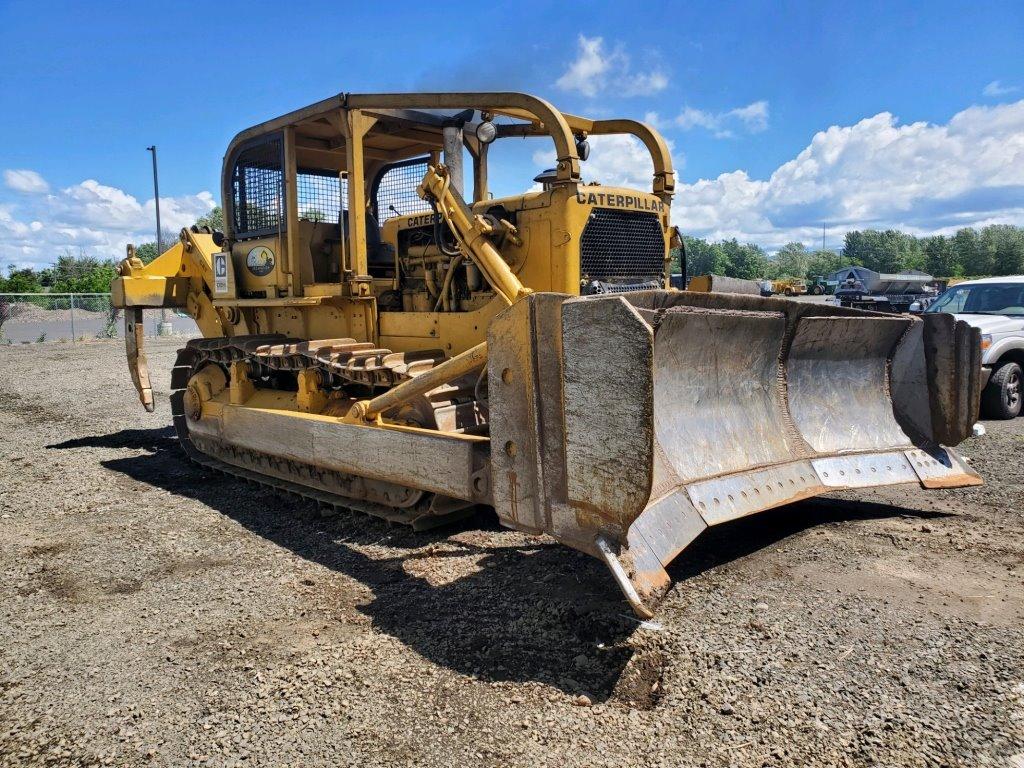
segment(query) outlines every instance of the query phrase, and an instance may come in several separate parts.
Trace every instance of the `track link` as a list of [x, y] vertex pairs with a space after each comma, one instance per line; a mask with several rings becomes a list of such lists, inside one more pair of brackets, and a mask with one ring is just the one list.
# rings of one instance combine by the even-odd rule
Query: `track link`
[[255, 377], [264, 376], [277, 371], [295, 372], [312, 368], [321, 373], [325, 386], [339, 386], [347, 384], [357, 384], [373, 387], [391, 387], [406, 379], [428, 370], [447, 357], [440, 349], [415, 352], [397, 352], [350, 338], [344, 338], [308, 341], [291, 339], [282, 335], [261, 335], [196, 339], [189, 341], [186, 349], [192, 350], [202, 359], [226, 365], [243, 359], [249, 364]]
[[[347, 339], [312, 342], [295, 342], [279, 336], [245, 336], [239, 337], [193, 340], [178, 352], [172, 375], [171, 405], [174, 428], [180, 444], [187, 457], [200, 466], [268, 489], [315, 502], [325, 516], [344, 510], [363, 512], [396, 523], [409, 525], [415, 530], [425, 530], [447, 524], [473, 513], [473, 505], [445, 510], [445, 502], [453, 501], [407, 488], [412, 502], [400, 507], [384, 504], [310, 485], [360, 486], [364, 479], [321, 469], [316, 466], [202, 438], [198, 445], [192, 438], [185, 413], [185, 390], [193, 373], [207, 362], [226, 364], [240, 360], [272, 370], [300, 370], [305, 367], [331, 368], [331, 377], [341, 376], [347, 382], [366, 384], [388, 380], [399, 381], [410, 376], [411, 362], [414, 374], [436, 359], [431, 353], [422, 353], [411, 361], [391, 356], [386, 366], [382, 358], [397, 354]], [[362, 349], [338, 349], [352, 343]], [[357, 354], [366, 351], [374, 354]]]

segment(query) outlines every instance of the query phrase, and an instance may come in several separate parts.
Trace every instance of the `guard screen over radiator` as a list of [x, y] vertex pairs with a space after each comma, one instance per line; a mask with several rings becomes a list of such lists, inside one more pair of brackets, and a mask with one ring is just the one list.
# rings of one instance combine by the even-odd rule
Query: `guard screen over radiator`
[[659, 216], [653, 213], [595, 208], [582, 232], [580, 245], [581, 277], [584, 284], [605, 283], [617, 286], [640, 285], [662, 280], [665, 266], [665, 239]]

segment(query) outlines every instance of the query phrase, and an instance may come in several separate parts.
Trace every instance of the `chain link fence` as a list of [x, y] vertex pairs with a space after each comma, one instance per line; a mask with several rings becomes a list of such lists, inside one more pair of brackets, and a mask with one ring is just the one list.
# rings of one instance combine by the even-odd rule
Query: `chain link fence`
[[[64, 293], [0, 293], [0, 345], [52, 342], [75, 343], [94, 339], [123, 338], [124, 330], [123, 311], [112, 307], [109, 293], [74, 294]], [[178, 336], [193, 337], [201, 335], [191, 317], [174, 310], [144, 310], [144, 326], [146, 336]]]

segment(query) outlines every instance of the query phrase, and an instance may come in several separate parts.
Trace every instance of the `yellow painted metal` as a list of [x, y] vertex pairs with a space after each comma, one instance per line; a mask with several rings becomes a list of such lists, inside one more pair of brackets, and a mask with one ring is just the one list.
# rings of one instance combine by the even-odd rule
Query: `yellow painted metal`
[[247, 362], [240, 360], [230, 362], [229, 369], [229, 402], [233, 405], [243, 405], [255, 394], [255, 387], [249, 376]]
[[146, 267], [134, 254], [122, 262], [119, 269], [119, 277], [112, 282], [111, 291], [111, 301], [114, 306], [123, 308], [134, 307], [185, 307], [189, 290], [189, 280], [187, 276], [179, 274], [184, 250], [181, 243], [177, 243]]
[[[511, 304], [533, 291], [523, 285], [509, 267], [488, 237], [494, 233], [493, 227], [480, 217], [474, 215], [463, 199], [451, 186], [450, 175], [447, 168], [430, 166], [419, 190], [421, 197], [432, 199], [438, 210], [473, 260], [478, 265], [487, 281], [507, 304]], [[454, 268], [449, 268], [449, 275], [453, 274]]]
[[282, 178], [284, 195], [285, 235], [287, 247], [282, 249], [281, 260], [285, 291], [287, 296], [298, 296], [302, 294], [302, 280], [304, 276], [296, 263], [299, 259], [299, 242], [300, 234], [298, 210], [297, 176], [295, 134], [295, 126], [289, 126], [283, 130], [284, 148], [284, 164]]
[[[296, 462], [295, 482], [324, 470], [467, 502], [492, 504], [504, 524], [553, 537], [605, 561], [638, 615], [671, 583], [663, 567], [708, 526], [831, 489], [915, 480], [929, 486], [967, 485], [979, 480], [953, 451], [935, 447], [948, 434], [954, 444], [968, 434], [977, 375], [963, 329], [951, 328], [958, 352], [936, 361], [935, 329], [925, 320], [882, 318], [837, 308], [760, 298], [752, 281], [695, 280], [690, 291], [634, 291], [585, 273], [582, 244], [591, 221], [655, 224], [661, 235], [663, 287], [668, 288], [669, 247], [682, 241], [669, 219], [675, 179], [668, 146], [655, 129], [633, 119], [593, 119], [561, 113], [545, 100], [522, 93], [340, 94], [241, 132], [231, 141], [223, 165], [224, 240], [193, 228], [151, 264], [143, 265], [130, 250], [112, 287], [114, 305], [128, 310], [128, 361], [143, 404], [153, 406], [140, 329], [142, 308], [175, 307], [193, 315], [204, 338], [272, 335], [271, 348], [253, 352], [222, 346], [204, 362], [199, 344], [180, 359], [198, 361], [189, 382], [176, 418], [212, 456], [252, 451], [257, 465]], [[492, 199], [488, 190], [488, 147], [474, 133], [476, 117], [496, 121], [496, 137], [548, 137], [554, 146], [555, 173], [528, 193]], [[631, 135], [648, 150], [654, 167], [649, 192], [582, 182], [578, 142], [599, 135]], [[438, 214], [377, 209], [381, 175], [408, 162], [428, 165], [418, 191], [435, 205]], [[440, 156], [452, 150], [452, 130], [460, 131], [473, 162], [473, 194], [455, 186]], [[340, 198], [337, 220], [311, 215], [300, 198], [318, 185]], [[236, 206], [260, 205], [262, 228], [236, 232]], [[259, 165], [242, 165], [249, 150], [263, 151]], [[249, 182], [265, 194], [246, 198]], [[579, 297], [608, 289], [622, 295]], [[237, 227], [250, 226], [247, 207]], [[353, 391], [353, 381], [378, 391]]]
[[296, 376], [297, 387], [296, 398], [297, 405], [300, 411], [308, 413], [320, 413], [326, 407], [329, 395], [321, 386], [316, 369], [306, 369], [298, 372]]
[[139, 307], [125, 307], [125, 339], [127, 360], [130, 374], [134, 385], [139, 395], [140, 401], [147, 412], [154, 412], [155, 406], [147, 361], [144, 351], [144, 327], [143, 310]]
[[691, 278], [687, 286], [687, 289], [694, 292], [711, 292], [713, 275], [699, 275]]
[[[184, 230], [179, 241], [149, 265], [127, 258], [112, 286], [115, 307], [174, 307], [191, 313], [205, 337], [269, 333], [307, 339], [348, 337], [402, 353], [438, 349], [453, 357], [480, 346], [492, 319], [502, 308], [535, 290], [574, 294], [581, 290], [580, 236], [595, 209], [656, 212], [667, 234], [673, 173], [667, 144], [651, 127], [632, 120], [593, 120], [561, 113], [545, 100], [519, 93], [339, 95], [239, 133], [225, 155], [223, 182], [226, 242], [218, 248], [209, 233]], [[438, 210], [482, 276], [482, 288], [469, 300], [454, 300], [451, 286], [461, 260], [451, 260], [446, 270], [423, 261], [421, 297], [412, 296], [413, 307], [379, 309], [377, 301], [384, 292], [400, 290], [401, 261], [410, 232], [433, 225], [429, 214], [389, 216], [379, 210], [380, 239], [396, 253], [393, 276], [371, 275], [368, 257], [368, 210], [371, 178], [389, 163], [426, 153], [432, 163], [421, 190], [437, 201]], [[475, 203], [469, 207], [438, 160], [443, 146], [443, 120], [417, 110], [452, 110], [475, 109], [488, 116], [506, 115], [520, 121], [525, 135], [546, 135], [553, 141], [557, 158], [555, 183], [540, 191], [499, 199], [486, 197], [488, 149], [468, 130], [466, 143], [474, 157]], [[246, 238], [234, 232], [234, 161], [247, 146], [276, 137], [282, 149], [280, 221], [276, 231]], [[651, 153], [654, 173], [651, 193], [597, 185], [581, 185], [576, 140], [611, 133], [628, 133], [640, 139]], [[322, 224], [305, 219], [299, 208], [298, 174], [309, 167], [347, 182], [347, 209], [338, 243], [331, 247]], [[515, 217], [515, 227], [483, 216], [494, 209]], [[131, 354], [133, 377], [140, 378], [139, 360], [145, 361], [140, 339], [138, 354]], [[311, 411], [321, 402], [309, 386], [302, 397]], [[243, 378], [236, 396], [251, 395]], [[322, 281], [326, 273], [337, 275], [333, 282]]]
[[217, 366], [206, 366], [190, 378], [184, 397], [186, 414], [191, 418], [198, 419], [202, 417], [204, 413], [205, 404], [224, 391], [228, 384], [227, 378], [223, 370]]
[[785, 277], [772, 281], [772, 291], [776, 294], [782, 294], [788, 296], [799, 295], [803, 295], [807, 293], [807, 286], [806, 281], [800, 278], [789, 277]]
[[[364, 137], [375, 123], [375, 119], [355, 108], [346, 112], [343, 124], [343, 132], [345, 136], [346, 166], [348, 177], [348, 211], [364, 212], [367, 206], [365, 182], [364, 157]], [[359, 278], [368, 275], [367, 256], [366, 252], [367, 244], [366, 217], [362, 215], [348, 216], [348, 251], [351, 256], [349, 264], [353, 281], [350, 291], [352, 295], [363, 296], [368, 294], [369, 288], [366, 280]]]
[[112, 305], [119, 308], [135, 307], [144, 308], [172, 307], [187, 310], [192, 314], [204, 336], [221, 336], [232, 332], [224, 323], [212, 303], [213, 274], [212, 263], [213, 254], [218, 251], [210, 234], [183, 229], [179, 241], [149, 264], [144, 264], [135, 256], [134, 247], [129, 247], [129, 256], [119, 264], [119, 275], [111, 283]]
[[[329, 415], [301, 412], [292, 393], [258, 388], [244, 405], [233, 405], [226, 390], [202, 401], [202, 408], [192, 413], [186, 412], [190, 432], [195, 436], [215, 439], [240, 448], [379, 480], [473, 501], [486, 502], [486, 484], [473, 482], [481, 451], [486, 449], [488, 439], [478, 436], [428, 430], [390, 424], [348, 422]], [[366, 455], [389, 455], [389, 461], [366, 462]]]
[[381, 414], [458, 378], [480, 369], [487, 363], [487, 346], [485, 341], [457, 355], [444, 363], [398, 385], [371, 400], [357, 403], [349, 414], [349, 420], [374, 420]]

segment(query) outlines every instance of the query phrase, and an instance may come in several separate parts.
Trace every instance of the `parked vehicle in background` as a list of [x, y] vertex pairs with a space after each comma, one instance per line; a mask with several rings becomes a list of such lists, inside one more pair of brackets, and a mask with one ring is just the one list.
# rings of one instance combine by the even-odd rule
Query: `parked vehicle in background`
[[934, 279], [931, 275], [914, 270], [898, 273], [881, 273], [858, 266], [851, 266], [836, 271], [828, 276], [828, 280], [837, 282], [834, 292], [835, 303], [846, 307], [898, 313], [907, 312], [915, 302], [925, 303], [938, 292], [928, 286]]
[[1024, 364], [1024, 276], [1005, 276], [962, 282], [948, 289], [930, 304], [925, 311], [949, 313], [981, 330], [982, 366], [982, 414], [988, 418], [999, 419], [1011, 419], [1020, 414], [1022, 406], [1022, 383]]
[[807, 293], [807, 286], [806, 281], [801, 278], [785, 277], [773, 281], [772, 286], [772, 292], [776, 294], [782, 294], [786, 296], [790, 296], [803, 295]]
[[837, 287], [837, 282], [833, 280], [828, 280], [824, 275], [817, 275], [809, 282], [808, 289], [808, 293], [812, 295], [833, 295]]

